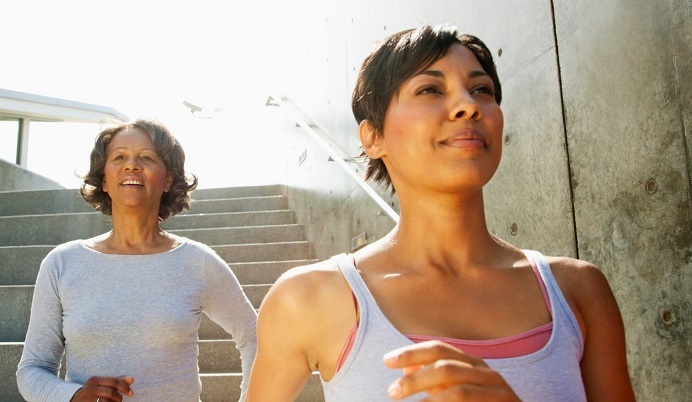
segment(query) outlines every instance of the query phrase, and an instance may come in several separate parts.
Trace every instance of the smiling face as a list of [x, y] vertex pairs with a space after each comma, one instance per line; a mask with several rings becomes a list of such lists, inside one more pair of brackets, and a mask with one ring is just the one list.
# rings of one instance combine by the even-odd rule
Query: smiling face
[[113, 213], [124, 208], [145, 208], [157, 216], [162, 194], [170, 189], [172, 181], [172, 175], [168, 173], [165, 164], [160, 158], [152, 141], [148, 134], [136, 128], [130, 128], [117, 133], [108, 145], [104, 169], [104, 175], [102, 183], [103, 191], [109, 193], [113, 206]]
[[382, 133], [378, 136], [366, 120], [361, 125], [361, 140], [370, 158], [381, 158], [398, 192], [411, 185], [455, 191], [461, 188], [480, 188], [488, 182], [498, 167], [502, 151], [501, 138], [503, 127], [503, 116], [494, 96], [494, 82], [483, 69], [473, 53], [462, 44], [453, 44], [443, 57], [402, 84], [390, 102], [385, 115]]

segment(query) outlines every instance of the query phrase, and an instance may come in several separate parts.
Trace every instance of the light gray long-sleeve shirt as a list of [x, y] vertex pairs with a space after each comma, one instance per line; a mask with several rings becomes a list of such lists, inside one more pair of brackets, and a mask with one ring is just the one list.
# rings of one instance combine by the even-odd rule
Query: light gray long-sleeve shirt
[[[199, 401], [201, 390], [198, 363], [198, 330], [204, 313], [231, 334], [241, 355], [243, 376], [241, 399], [244, 398], [247, 382], [256, 351], [256, 313], [229, 266], [210, 248], [204, 244], [183, 238], [183, 244], [169, 251], [151, 255], [125, 255], [103, 254], [86, 247], [83, 240], [69, 242], [57, 247], [46, 256], [41, 265], [34, 292], [30, 321], [17, 376], [19, 390], [27, 401], [67, 402], [90, 376], [133, 376], [136, 382], [131, 386], [135, 396], [125, 401]], [[57, 375], [64, 350], [67, 369], [65, 381]]]

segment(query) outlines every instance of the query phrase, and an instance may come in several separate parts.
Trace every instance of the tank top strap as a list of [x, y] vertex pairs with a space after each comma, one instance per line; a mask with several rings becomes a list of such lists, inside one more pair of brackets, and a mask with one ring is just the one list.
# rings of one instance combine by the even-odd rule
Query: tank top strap
[[[353, 298], [354, 306], [352, 307], [356, 310], [358, 317], [351, 330], [339, 356], [336, 363], [335, 377], [341, 377], [340, 372], [351, 352], [353, 348], [358, 349], [363, 341], [363, 336], [360, 330], [367, 328], [370, 313], [369, 292], [365, 284], [355, 266], [355, 262], [352, 254], [341, 253], [332, 257], [338, 268], [349, 285]], [[373, 298], [372, 305], [377, 305]]]
[[549, 305], [553, 315], [554, 326], [566, 326], [572, 334], [578, 341], [580, 345], [580, 354], [583, 349], [583, 343], [582, 334], [576, 319], [559, 286], [553, 274], [549, 263], [545, 256], [540, 252], [533, 250], [522, 250], [531, 263], [535, 264], [545, 285], [550, 301]]
[[552, 316], [554, 308], [556, 293], [561, 293], [558, 287], [556, 290], [556, 283], [549, 264], [547, 260], [543, 254], [534, 250], [522, 250], [535, 271], [537, 275], [537, 279], [541, 282], [542, 288], [548, 294], [543, 296], [548, 298], [547, 299], [548, 308]]
[[541, 254], [537, 255], [531, 250], [522, 250], [524, 253], [531, 266], [537, 281], [538, 281], [545, 303], [551, 317], [553, 316], [553, 311], [548, 293], [546, 288], [545, 281], [540, 271], [538, 264], [537, 259], [542, 259], [544, 263], [544, 269], [547, 264], [547, 262]]
[[352, 254], [341, 253], [332, 257], [332, 258], [336, 263], [338, 268], [350, 286], [359, 304], [363, 303], [364, 299], [368, 293], [367, 288], [356, 268], [355, 265]]

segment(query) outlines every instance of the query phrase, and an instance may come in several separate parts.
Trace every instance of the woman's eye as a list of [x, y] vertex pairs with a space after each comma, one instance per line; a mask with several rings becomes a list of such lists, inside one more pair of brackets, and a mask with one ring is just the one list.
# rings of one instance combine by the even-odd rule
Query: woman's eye
[[441, 92], [437, 87], [433, 86], [427, 86], [418, 90], [417, 94], [426, 94], [441, 93]]
[[147, 162], [156, 162], [158, 159], [153, 155], [146, 154], [141, 156], [141, 159]]
[[115, 155], [112, 159], [115, 161], [121, 160], [125, 158], [124, 157], [123, 155]]
[[485, 86], [481, 86], [473, 90], [472, 93], [494, 95], [494, 88], [491, 87], [491, 86], [483, 85]]

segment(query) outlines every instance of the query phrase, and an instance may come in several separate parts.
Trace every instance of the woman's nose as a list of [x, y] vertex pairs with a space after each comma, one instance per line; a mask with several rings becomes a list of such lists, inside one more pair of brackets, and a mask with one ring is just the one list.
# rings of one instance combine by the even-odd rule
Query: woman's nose
[[449, 116], [449, 120], [465, 119], [478, 120], [481, 116], [481, 112], [478, 104], [474, 98], [467, 91], [456, 99], [450, 109]]
[[125, 168], [127, 170], [137, 171], [141, 168], [140, 167], [138, 159], [133, 157], [134, 158], [128, 158]]

